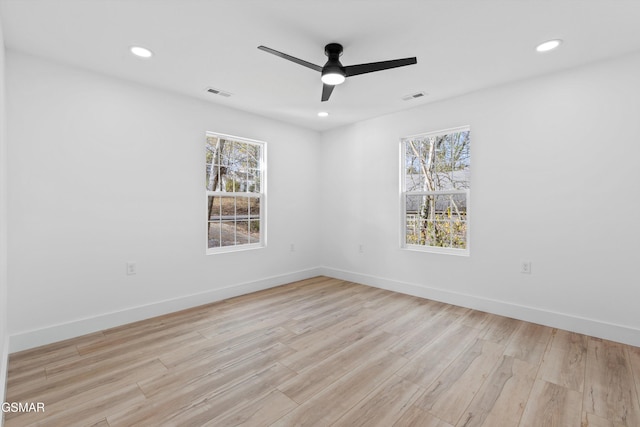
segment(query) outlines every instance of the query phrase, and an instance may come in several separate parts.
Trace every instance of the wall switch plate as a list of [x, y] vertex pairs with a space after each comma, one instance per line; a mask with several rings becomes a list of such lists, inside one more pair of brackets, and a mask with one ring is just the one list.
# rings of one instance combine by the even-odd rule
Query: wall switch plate
[[295, 252], [295, 244], [291, 243], [290, 246], [290, 252]]
[[531, 261], [525, 260], [523, 261], [521, 261], [521, 273], [524, 274], [531, 274]]
[[126, 274], [129, 275], [135, 275], [137, 272], [137, 264], [134, 262], [127, 262], [126, 265]]
[[363, 244], [359, 244], [359, 253], [364, 253], [364, 246]]

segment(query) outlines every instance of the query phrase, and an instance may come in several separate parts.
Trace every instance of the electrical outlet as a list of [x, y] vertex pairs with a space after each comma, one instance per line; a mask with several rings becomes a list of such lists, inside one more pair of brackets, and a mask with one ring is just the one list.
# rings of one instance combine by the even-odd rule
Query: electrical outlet
[[137, 264], [134, 262], [127, 262], [126, 265], [126, 274], [129, 275], [135, 275], [137, 272]]
[[295, 252], [295, 244], [291, 243], [290, 246], [290, 252]]
[[364, 246], [363, 244], [359, 244], [359, 253], [364, 253]]
[[521, 273], [524, 274], [531, 274], [531, 261], [525, 260], [523, 261], [521, 261]]

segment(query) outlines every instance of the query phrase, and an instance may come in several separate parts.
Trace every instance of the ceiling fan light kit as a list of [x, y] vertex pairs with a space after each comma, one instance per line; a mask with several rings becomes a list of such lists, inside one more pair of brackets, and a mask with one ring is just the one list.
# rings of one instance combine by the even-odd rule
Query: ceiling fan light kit
[[323, 83], [329, 85], [333, 85], [333, 86], [341, 84], [346, 80], [345, 76], [339, 73], [325, 73], [327, 74], [322, 75], [321, 79]]
[[321, 73], [321, 79], [323, 86], [321, 101], [324, 102], [328, 100], [335, 86], [343, 83], [347, 77], [409, 65], [417, 64], [417, 58], [413, 57], [393, 60], [362, 64], [347, 66], [343, 66], [339, 59], [343, 52], [343, 45], [336, 43], [330, 43], [325, 46], [325, 54], [329, 59], [322, 67], [264, 46], [258, 46], [259, 49], [298, 64], [317, 71]]

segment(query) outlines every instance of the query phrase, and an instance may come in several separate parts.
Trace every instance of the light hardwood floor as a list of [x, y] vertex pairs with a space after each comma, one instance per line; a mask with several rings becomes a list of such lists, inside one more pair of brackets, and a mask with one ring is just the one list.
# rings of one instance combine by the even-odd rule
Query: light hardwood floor
[[112, 329], [12, 355], [9, 364], [7, 402], [44, 402], [45, 413], [6, 414], [6, 426], [40, 425], [47, 426], [296, 426], [414, 426], [461, 427], [558, 426], [565, 427], [640, 426], [640, 348], [329, 278], [319, 277]]

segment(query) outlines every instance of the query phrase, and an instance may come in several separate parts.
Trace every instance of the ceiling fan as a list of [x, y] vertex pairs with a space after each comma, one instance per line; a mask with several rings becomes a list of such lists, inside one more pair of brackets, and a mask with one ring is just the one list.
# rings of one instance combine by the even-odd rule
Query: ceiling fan
[[321, 100], [323, 102], [328, 100], [335, 86], [344, 82], [347, 77], [409, 65], [417, 64], [417, 58], [413, 57], [393, 60], [345, 66], [340, 63], [339, 58], [343, 52], [343, 45], [336, 43], [330, 43], [325, 46], [325, 55], [329, 58], [323, 67], [261, 45], [257, 48], [316, 71], [321, 72], [321, 78], [323, 85]]

